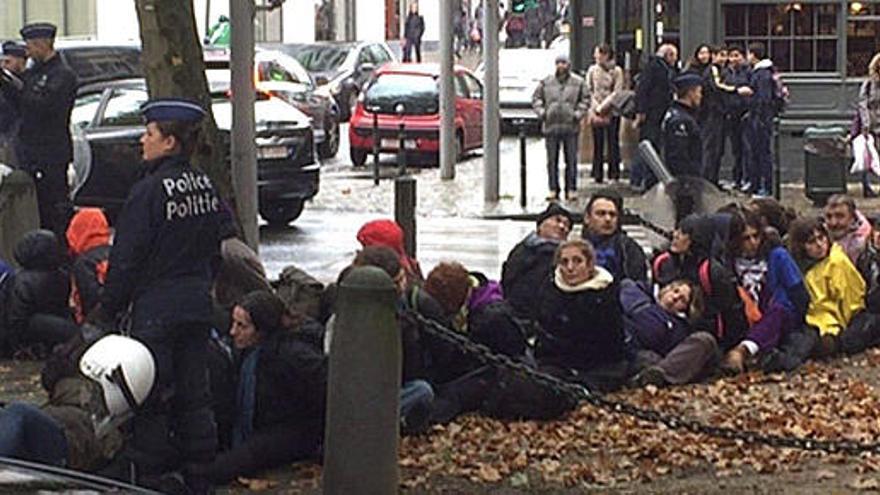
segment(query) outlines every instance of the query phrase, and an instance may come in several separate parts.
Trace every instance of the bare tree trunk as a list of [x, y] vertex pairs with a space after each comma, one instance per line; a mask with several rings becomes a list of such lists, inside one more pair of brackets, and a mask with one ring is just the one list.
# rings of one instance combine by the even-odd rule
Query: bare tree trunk
[[201, 142], [193, 158], [194, 165], [203, 169], [211, 178], [219, 194], [235, 208], [230, 172], [227, 161], [229, 151], [219, 135], [211, 109], [211, 101], [205, 71], [202, 48], [198, 36], [192, 0], [136, 0], [136, 4], [143, 50], [142, 60], [150, 97], [185, 97], [200, 101], [210, 114], [204, 122]]

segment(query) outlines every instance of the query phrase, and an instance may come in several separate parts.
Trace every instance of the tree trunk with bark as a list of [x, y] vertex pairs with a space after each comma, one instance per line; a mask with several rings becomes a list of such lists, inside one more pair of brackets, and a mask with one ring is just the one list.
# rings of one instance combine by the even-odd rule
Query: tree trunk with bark
[[200, 101], [210, 115], [204, 121], [199, 145], [193, 157], [193, 164], [206, 172], [212, 180], [221, 197], [229, 201], [231, 208], [236, 209], [228, 161], [228, 143], [224, 143], [218, 131], [211, 109], [211, 101], [205, 70], [202, 47], [198, 36], [192, 0], [136, 0], [136, 4], [142, 43], [142, 62], [150, 97], [184, 97]]

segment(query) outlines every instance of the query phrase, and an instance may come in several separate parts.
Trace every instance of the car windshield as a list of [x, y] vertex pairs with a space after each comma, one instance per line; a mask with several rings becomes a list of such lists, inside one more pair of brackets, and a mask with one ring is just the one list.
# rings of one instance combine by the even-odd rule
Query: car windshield
[[348, 55], [348, 50], [343, 47], [319, 45], [301, 45], [291, 49], [289, 53], [294, 56], [307, 71], [315, 73], [318, 72], [334, 72], [344, 63]]
[[438, 112], [439, 100], [439, 93], [437, 81], [434, 77], [428, 75], [406, 74], [392, 74], [381, 74], [365, 93], [365, 105], [368, 110], [374, 110], [380, 113], [399, 113], [397, 106], [403, 104], [404, 114], [432, 114]]

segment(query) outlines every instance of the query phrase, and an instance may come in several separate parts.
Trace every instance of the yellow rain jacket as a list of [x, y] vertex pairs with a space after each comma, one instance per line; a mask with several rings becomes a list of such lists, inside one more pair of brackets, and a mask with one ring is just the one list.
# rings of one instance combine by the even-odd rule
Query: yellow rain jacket
[[805, 283], [810, 296], [810, 301], [806, 316], [806, 323], [817, 328], [821, 335], [837, 335], [846, 328], [853, 316], [865, 307], [864, 302], [866, 287], [864, 280], [840, 245], [833, 243], [828, 256], [808, 270], [804, 277]]

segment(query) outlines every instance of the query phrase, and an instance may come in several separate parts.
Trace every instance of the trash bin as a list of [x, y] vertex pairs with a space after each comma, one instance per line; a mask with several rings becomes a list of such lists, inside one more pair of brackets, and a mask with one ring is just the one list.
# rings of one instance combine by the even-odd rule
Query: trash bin
[[811, 127], [806, 129], [804, 133], [805, 169], [805, 195], [818, 206], [823, 206], [830, 196], [836, 194], [843, 194], [847, 192], [847, 175], [848, 160], [846, 156], [847, 146], [847, 130], [839, 126], [832, 127]]

